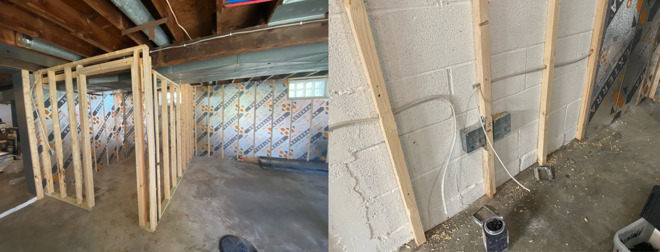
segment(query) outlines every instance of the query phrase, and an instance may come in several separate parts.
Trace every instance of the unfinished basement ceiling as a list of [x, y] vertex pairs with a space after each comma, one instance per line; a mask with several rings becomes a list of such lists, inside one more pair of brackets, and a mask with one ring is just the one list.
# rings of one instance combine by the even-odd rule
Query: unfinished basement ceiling
[[[273, 1], [234, 7], [225, 7], [221, 1], [209, 0], [168, 0], [179, 24], [188, 31], [189, 37], [177, 24], [166, 0], [130, 0], [122, 1], [100, 0], [51, 0], [47, 1], [33, 0], [0, 0], [0, 35], [0, 42], [12, 45], [17, 45], [15, 40], [4, 34], [15, 33], [25, 34], [47, 42], [85, 57], [93, 56], [142, 44], [146, 44], [152, 48], [156, 45], [149, 40], [145, 33], [139, 32], [122, 35], [122, 31], [132, 28], [150, 20], [156, 20], [167, 17], [167, 22], [159, 26], [164, 33], [158, 32], [156, 39], [159, 45], [180, 42], [221, 33], [226, 33], [267, 23], [280, 1]], [[133, 3], [141, 8], [122, 8]], [[133, 14], [130, 10], [139, 10], [139, 14]]]

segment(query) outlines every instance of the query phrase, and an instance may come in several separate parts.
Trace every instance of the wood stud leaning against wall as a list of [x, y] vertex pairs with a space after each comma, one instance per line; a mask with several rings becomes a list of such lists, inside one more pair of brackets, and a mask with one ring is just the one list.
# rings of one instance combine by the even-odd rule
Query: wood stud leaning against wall
[[540, 101], [537, 156], [538, 154], [538, 162], [540, 166], [545, 166], [548, 152], [547, 148], [548, 122], [550, 112], [550, 108], [552, 89], [553, 76], [555, 64], [555, 58], [558, 24], [560, 0], [548, 0], [546, 23], [545, 41], [544, 48], [544, 55], [543, 59], [545, 68], [543, 69], [542, 76], [541, 94]]
[[[91, 211], [95, 204], [94, 193], [94, 182], [89, 121], [89, 110], [87, 104], [87, 76], [131, 69], [132, 88], [135, 104], [134, 109], [136, 138], [136, 177], [138, 208], [138, 225], [150, 231], [154, 231], [192, 156], [192, 128], [182, 126], [191, 124], [192, 119], [189, 114], [184, 115], [180, 114], [181, 109], [192, 109], [191, 87], [187, 84], [179, 85], [152, 70], [150, 65], [149, 48], [142, 45], [57, 66], [35, 72], [33, 89], [29, 71], [22, 71], [23, 88], [30, 145], [30, 153], [32, 158], [37, 198], [42, 199], [44, 195], [42, 173], [46, 179], [46, 195]], [[72, 78], [77, 78], [81, 138], [79, 142], [76, 130], [72, 130], [71, 141], [76, 197], [67, 196], [63, 169], [62, 140], [57, 103], [56, 81], [65, 80], [68, 116], [69, 125], [76, 125], [75, 100]], [[46, 116], [43, 95], [43, 80], [48, 80], [51, 100], [55, 144], [54, 148], [59, 181], [59, 193], [55, 193], [52, 172], [45, 120]], [[157, 98], [158, 91], [153, 80], [160, 79], [165, 88], [161, 92], [161, 102], [162, 119], [158, 125]], [[37, 96], [36, 103], [41, 127], [35, 127], [35, 119], [30, 111], [34, 111], [32, 93]], [[159, 131], [163, 136], [163, 162], [159, 162], [162, 155], [156, 153], [159, 148]], [[142, 120], [146, 121], [147, 160], [144, 155], [144, 127]], [[41, 162], [39, 162], [38, 143], [44, 149]], [[159, 183], [161, 172], [169, 183]], [[172, 99], [167, 99], [167, 87], [171, 87]], [[178, 162], [167, 163], [169, 153]], [[170, 140], [173, 152], [167, 153], [169, 144], [165, 142]], [[163, 200], [160, 196], [162, 190], [167, 191]], [[166, 111], [170, 108], [169, 125]], [[179, 91], [175, 98], [174, 89]], [[39, 140], [39, 134], [44, 137]]]
[[394, 171], [412, 232], [417, 245], [422, 245], [426, 240], [418, 208], [400, 141], [398, 132], [382, 72], [368, 18], [364, 4], [362, 0], [344, 0], [345, 7], [360, 57], [367, 81], [369, 85], [372, 96], [378, 116], [379, 122]]

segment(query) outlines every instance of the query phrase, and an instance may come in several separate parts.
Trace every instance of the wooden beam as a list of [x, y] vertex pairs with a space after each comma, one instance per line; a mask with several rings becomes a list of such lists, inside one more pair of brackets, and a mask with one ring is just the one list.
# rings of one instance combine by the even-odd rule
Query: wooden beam
[[222, 25], [221, 20], [222, 14], [224, 10], [224, 0], [216, 0], [216, 28], [214, 34], [221, 34], [222, 32]]
[[[173, 18], [169, 18], [166, 24], [171, 33], [173, 37], [173, 42], [181, 42], [185, 40], [185, 35], [182, 29], [178, 26]], [[151, 1], [161, 17], [169, 17], [171, 13], [170, 9], [165, 0], [151, 0]]]
[[67, 197], [65, 178], [63, 150], [62, 138], [61, 133], [59, 113], [59, 107], [57, 93], [56, 83], [55, 78], [55, 74], [52, 70], [48, 72], [49, 84], [49, 92], [51, 103], [51, 110], [53, 125], [53, 131], [55, 146], [56, 159], [58, 170], [58, 181], [60, 192], [61, 199]]
[[42, 172], [40, 167], [39, 156], [38, 152], [36, 130], [35, 125], [35, 121], [33, 117], [33, 113], [34, 109], [32, 105], [32, 100], [31, 83], [29, 73], [26, 69], [21, 71], [22, 80], [23, 96], [28, 133], [29, 145], [29, 151], [31, 156], [31, 160], [33, 172], [33, 176], [37, 197], [38, 200], [43, 199], [44, 195], [43, 188], [42, 176]]
[[78, 38], [107, 52], [114, 51], [126, 47], [132, 46], [123, 43], [121, 39], [112, 35], [99, 26], [85, 18], [84, 15], [60, 0], [9, 0], [15, 4], [30, 11], [51, 22], [56, 24], [65, 29]]
[[92, 56], [97, 54], [98, 49], [94, 46], [74, 36], [67, 30], [40, 17], [36, 16], [8, 3], [0, 2], [0, 7], [3, 11], [0, 12], [0, 25], [4, 26], [15, 31], [29, 35], [33, 37], [39, 38], [86, 57]]
[[538, 162], [540, 166], [546, 165], [548, 151], [547, 146], [548, 120], [550, 112], [551, 114], [550, 107], [555, 57], [557, 34], [559, 12], [560, 0], [548, 0], [544, 52], [544, 57], [543, 59], [545, 68], [543, 69], [542, 78], [539, 118], [537, 155], [538, 155]]
[[[91, 208], [95, 205], [93, 172], [91, 150], [91, 141], [90, 137], [91, 131], [89, 124], [89, 112], [88, 107], [85, 103], [87, 100], [87, 77], [83, 74], [79, 74], [77, 80], [78, 89], [79, 111], [82, 143], [83, 169], [86, 202], [89, 208]], [[79, 65], [75, 68], [77, 72], [82, 72], [83, 67]]]
[[425, 236], [418, 208], [400, 141], [399, 136], [382, 72], [368, 18], [364, 4], [362, 0], [344, 0], [345, 7], [365, 74], [375, 105], [379, 118], [380, 124], [390, 158], [395, 174], [414, 238], [418, 246], [426, 242]]
[[[89, 6], [106, 19], [115, 26], [118, 30], [125, 30], [130, 28], [134, 26], [134, 23], [123, 14], [116, 6], [112, 5], [109, 1], [105, 0], [82, 0]], [[133, 33], [126, 35], [130, 38], [138, 45], [144, 44], [150, 47], [152, 47], [146, 35], [142, 33]]]
[[[491, 75], [490, 48], [488, 4], [488, 0], [472, 0], [473, 28], [475, 43], [476, 68], [477, 80], [480, 85], [478, 93], [479, 111], [483, 121], [485, 130], [491, 143], [493, 143], [492, 106], [491, 89]], [[482, 158], [484, 173], [484, 183], [486, 194], [489, 198], [493, 198], [496, 191], [496, 184], [494, 158], [493, 149], [487, 146], [482, 151]]]
[[0, 26], [0, 43], [3, 43], [14, 46], [18, 46], [17, 42], [16, 41], [16, 32], [7, 28]]
[[[157, 20], [149, 22], [121, 31], [123, 36], [124, 35], [130, 34], [132, 33], [139, 32], [146, 29], [150, 30], [150, 33], [152, 33], [155, 28], [156, 27], [166, 22], [167, 22], [168, 18], [167, 17]], [[154, 40], [153, 36], [151, 35], [150, 34], [149, 40]]]
[[[40, 142], [42, 149], [41, 157], [44, 171], [44, 175], [47, 183], [46, 188], [46, 193], [49, 194], [53, 193], [54, 189], [53, 185], [52, 176], [51, 150], [48, 138], [48, 128], [46, 122], [46, 114], [44, 97], [43, 92], [43, 85], [41, 80], [37, 78], [35, 86], [35, 102], [37, 107], [40, 124], [41, 138], [42, 138]], [[41, 73], [37, 71], [38, 75]]]
[[139, 53], [136, 49], [133, 54], [133, 62], [131, 66], [131, 73], [132, 89], [134, 105], [135, 150], [136, 162], [137, 202], [138, 200], [138, 222], [140, 227], [146, 227], [147, 225], [145, 199], [145, 191], [144, 178], [145, 174], [144, 159], [144, 143], [143, 139], [144, 134], [142, 121], [143, 119], [142, 109], [143, 111], [141, 92], [141, 73], [139, 67]]
[[33, 71], [35, 71], [43, 68], [44, 66], [25, 61], [19, 60], [12, 58], [1, 56], [0, 57], [0, 66], [5, 67], [21, 69]]
[[[65, 85], [67, 101], [67, 105], [69, 120], [71, 140], [72, 156], [72, 160], [74, 171], [76, 198], [76, 203], [80, 205], [83, 201], [82, 188], [82, 176], [80, 154], [80, 149], [78, 137], [78, 131], [75, 107], [75, 99], [73, 87], [71, 68], [69, 67], [64, 69], [65, 77]], [[79, 106], [81, 107], [86, 105], [86, 101], [79, 101]], [[80, 129], [84, 131], [84, 128]]]
[[590, 50], [590, 54], [588, 60], [586, 74], [582, 96], [577, 128], [576, 137], [578, 140], [582, 140], [586, 136], [586, 132], [588, 121], [590, 102], [595, 80], [596, 71], [599, 64], [600, 55], [601, 39], [605, 29], [604, 24], [607, 14], [608, 0], [598, 0], [591, 41]]
[[210, 36], [189, 41], [187, 41], [185, 47], [175, 47], [184, 43], [179, 43], [172, 45], [173, 47], [165, 47], [161, 51], [157, 51], [152, 54], [154, 65], [158, 67], [203, 60], [225, 56], [235, 55], [266, 50], [284, 47], [319, 43], [328, 41], [328, 21], [322, 21], [293, 26], [273, 28], [268, 30], [261, 30], [249, 33], [239, 34], [234, 34], [231, 36], [225, 36], [228, 34]]

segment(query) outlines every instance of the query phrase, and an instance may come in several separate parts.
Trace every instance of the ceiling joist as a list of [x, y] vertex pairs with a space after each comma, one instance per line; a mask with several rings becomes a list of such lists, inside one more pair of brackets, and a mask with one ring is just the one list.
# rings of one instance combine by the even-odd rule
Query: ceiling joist
[[98, 49], [94, 46], [74, 36], [67, 30], [40, 17], [36, 16], [8, 3], [0, 2], [0, 24], [15, 31], [29, 35], [33, 37], [39, 38], [72, 51], [80, 55], [87, 57], [98, 54]]
[[[106, 19], [118, 29], [121, 30], [126, 30], [134, 27], [134, 24], [120, 11], [113, 5], [109, 1], [89, 0], [82, 0], [103, 17]], [[145, 34], [141, 33], [132, 33], [127, 35], [130, 38], [138, 45], [144, 44], [150, 47], [152, 47], [151, 43], [149, 43], [149, 40]]]
[[178, 43], [155, 52], [151, 55], [153, 60], [153, 65], [159, 67], [203, 60], [219, 57], [235, 55], [266, 50], [285, 47], [319, 43], [328, 41], [328, 20], [320, 20], [316, 22], [305, 23], [300, 25], [277, 27], [269, 29], [264, 26], [244, 31], [254, 31], [247, 33], [240, 33], [227, 36], [228, 34], [210, 36], [189, 41], [185, 43]]
[[132, 46], [132, 44], [123, 44], [121, 38], [115, 37], [110, 34], [94, 23], [89, 21], [80, 13], [60, 0], [9, 0], [14, 4], [34, 13], [51, 22], [56, 24], [65, 29], [78, 38], [107, 52], [111, 52], [123, 48]]

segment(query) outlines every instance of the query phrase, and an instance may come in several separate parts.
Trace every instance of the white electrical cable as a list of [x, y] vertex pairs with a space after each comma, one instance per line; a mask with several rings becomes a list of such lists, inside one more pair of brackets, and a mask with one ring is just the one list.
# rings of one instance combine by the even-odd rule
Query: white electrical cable
[[306, 21], [302, 21], [298, 22], [274, 26], [270, 26], [265, 28], [252, 30], [242, 31], [235, 32], [227, 34], [208, 38], [199, 40], [189, 43], [185, 43], [181, 45], [164, 47], [159, 49], [151, 50], [150, 53], [158, 52], [159, 51], [171, 49], [184, 47], [204, 42], [208, 41], [227, 37], [238, 34], [245, 34], [257, 32], [270, 30], [278, 28], [294, 26], [303, 25], [303, 24], [321, 22], [329, 20], [327, 19], [317, 19], [319, 20]]
[[186, 29], [179, 23], [177, 18], [170, 4], [169, 0], [166, 0], [167, 5], [168, 3], [169, 8], [172, 13], [175, 20], [175, 21], [180, 28], [184, 31], [189, 39], [192, 39], [190, 35], [188, 33]]
[[[485, 137], [488, 144], [493, 151], [495, 155], [508, 175], [512, 180], [513, 180], [520, 186], [527, 191], [530, 192], [530, 189], [529, 189], [521, 184], [508, 170], [496, 151], [495, 150], [493, 145], [488, 137], [488, 135], [482, 122], [478, 122], [481, 127], [486, 137]], [[479, 91], [481, 92], [481, 87], [479, 87]], [[479, 106], [477, 101], [477, 107]]]
[[[451, 108], [454, 125], [452, 128], [453, 133], [454, 132], [452, 141], [451, 150], [449, 154], [446, 159], [445, 166], [443, 172], [441, 184], [441, 195], [445, 214], [446, 216], [448, 212], [445, 197], [445, 191], [444, 193], [445, 185], [445, 181], [446, 175], [451, 157], [453, 155], [457, 134], [457, 121], [454, 106], [449, 101], [445, 100], [444, 100], [449, 106]], [[431, 195], [433, 191], [433, 186], [435, 185], [435, 181], [434, 181], [429, 198], [429, 207], [430, 205]], [[437, 174], [436, 176], [436, 181], [437, 179]], [[430, 217], [430, 212], [429, 215]]]

